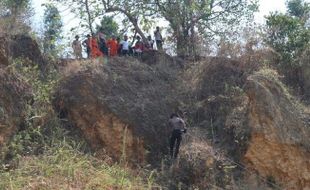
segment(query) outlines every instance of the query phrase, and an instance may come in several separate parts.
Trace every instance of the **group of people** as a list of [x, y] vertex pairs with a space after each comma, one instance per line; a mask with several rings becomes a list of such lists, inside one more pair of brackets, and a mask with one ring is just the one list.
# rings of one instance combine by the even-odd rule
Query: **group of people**
[[84, 57], [82, 57], [82, 46], [84, 46], [87, 54], [87, 58], [94, 58], [106, 56], [110, 56], [111, 57], [119, 55], [123, 56], [132, 55], [140, 56], [144, 51], [154, 50], [154, 44], [156, 41], [157, 50], [162, 50], [163, 38], [160, 31], [160, 27], [156, 27], [154, 34], [155, 42], [150, 35], [146, 40], [142, 40], [140, 36], [136, 36], [135, 39], [136, 40], [133, 46], [130, 43], [127, 35], [124, 35], [123, 40], [120, 40], [120, 38], [116, 38], [116, 36], [112, 36], [111, 39], [106, 39], [102, 31], [100, 31], [96, 34], [88, 35], [85, 41], [81, 42], [78, 35], [75, 36], [75, 40], [72, 43], [72, 47], [74, 51], [74, 55], [76, 59], [80, 59]]

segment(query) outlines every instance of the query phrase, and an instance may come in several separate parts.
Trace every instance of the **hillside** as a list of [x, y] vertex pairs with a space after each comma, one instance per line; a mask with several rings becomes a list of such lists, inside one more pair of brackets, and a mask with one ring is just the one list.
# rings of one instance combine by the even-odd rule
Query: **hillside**
[[[293, 91], [289, 90], [273, 67], [261, 63], [277, 60], [259, 51], [241, 58], [209, 57], [202, 58], [198, 61], [187, 61], [155, 51], [148, 52], [140, 58], [130, 57], [118, 57], [106, 59], [78, 60], [61, 60], [56, 63], [35, 55], [17, 54], [20, 50], [12, 48], [9, 55], [3, 48], [0, 52], [0, 65], [1, 91], [0, 108], [1, 113], [0, 134], [1, 162], [3, 166], [0, 171], [0, 189], [275, 189], [306, 190], [310, 188], [310, 142], [310, 108], [305, 103], [299, 102]], [[186, 121], [188, 132], [184, 135], [178, 160], [170, 160], [168, 139], [170, 134], [167, 124], [170, 114], [174, 112], [180, 114]], [[36, 41], [24, 38], [13, 38], [33, 45], [31, 52], [37, 52]], [[14, 57], [9, 61], [8, 56]]]

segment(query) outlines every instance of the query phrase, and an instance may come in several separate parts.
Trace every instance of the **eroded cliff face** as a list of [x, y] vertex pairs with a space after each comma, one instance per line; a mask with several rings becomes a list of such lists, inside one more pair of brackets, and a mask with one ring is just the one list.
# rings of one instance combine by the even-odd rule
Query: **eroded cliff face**
[[251, 168], [253, 168], [259, 172], [259, 174], [265, 177], [273, 177], [277, 183], [281, 185], [284, 189], [297, 190], [301, 189], [305, 190], [310, 188], [310, 125], [302, 116], [302, 108], [298, 107], [280, 82], [276, 80], [272, 80], [273, 76], [267, 77], [262, 74], [256, 74], [249, 77], [246, 84], [246, 91], [249, 98], [249, 103], [248, 124], [251, 130], [251, 136], [247, 150], [244, 156], [245, 163]]
[[[121, 161], [121, 160], [132, 163], [143, 163], [144, 161], [145, 153], [143, 140], [133, 135], [132, 127], [127, 123], [121, 120], [112, 113], [103, 105], [97, 104], [96, 100], [91, 98], [88, 102], [84, 102], [85, 99], [78, 101], [82, 104], [73, 104], [68, 108], [62, 107], [65, 105], [60, 105], [59, 109], [66, 109], [65, 115], [74, 125], [76, 127], [80, 129], [86, 139], [94, 150], [98, 152], [99, 156], [104, 156], [108, 155], [110, 157], [115, 161]], [[83, 85], [79, 87], [83, 92], [81, 95], [85, 98], [89, 97], [91, 91], [89, 91], [88, 86], [83, 86]], [[63, 98], [68, 97], [73, 98], [71, 95], [65, 93]]]
[[[74, 126], [82, 130], [84, 136], [96, 151], [104, 149], [113, 160], [118, 161], [126, 157], [126, 161], [139, 164], [145, 160], [147, 150], [151, 153], [148, 158], [157, 160], [162, 157], [159, 153], [167, 151], [166, 142], [169, 135], [166, 129], [169, 116], [177, 106], [177, 96], [174, 85], [176, 81], [177, 74], [165, 73], [170, 72], [170, 66], [158, 63], [149, 65], [141, 62], [134, 58], [129, 57], [125, 59], [117, 57], [109, 60], [108, 64], [86, 62], [80, 71], [68, 73], [61, 82], [59, 87], [56, 91], [53, 103], [56, 111], [60, 112], [63, 117], [68, 119]], [[177, 72], [177, 69], [171, 69], [171, 72]], [[177, 65], [172, 65], [172, 67], [177, 67]]]
[[[186, 183], [188, 188], [194, 183], [203, 189], [208, 187], [206, 180], [210, 168], [214, 168], [220, 163], [231, 164], [231, 161], [245, 165], [246, 169], [235, 168], [231, 170], [238, 180], [244, 176], [248, 175], [248, 170], [254, 170], [265, 179], [274, 179], [275, 183], [285, 189], [309, 189], [309, 174], [310, 168], [309, 161], [310, 135], [309, 116], [303, 115], [303, 108], [289, 94], [286, 89], [276, 76], [276, 72], [268, 69], [262, 69], [256, 65], [254, 71], [250, 65], [244, 66], [237, 60], [231, 60], [227, 58], [210, 58], [207, 63], [203, 63], [203, 69], [194, 66], [194, 72], [188, 74], [188, 81], [181, 77], [187, 70], [177, 70], [178, 63], [173, 63], [172, 68], [166, 63], [144, 63], [130, 57], [128, 58], [114, 58], [104, 63], [95, 63], [85, 61], [84, 66], [67, 73], [63, 78], [55, 94], [53, 105], [63, 118], [68, 119], [75, 127], [79, 128], [94, 150], [102, 150], [116, 161], [124, 159], [132, 163], [138, 164], [144, 162], [148, 156], [156, 159], [157, 163], [167, 154], [169, 133], [166, 123], [170, 114], [183, 105], [189, 112], [188, 116], [191, 120], [193, 129], [189, 129], [189, 136], [197, 137], [201, 140], [183, 141], [180, 159], [183, 163], [182, 167], [176, 169], [176, 173], [181, 172], [182, 176], [174, 179]], [[221, 173], [217, 178], [218, 185], [222, 185], [221, 179], [229, 174], [222, 168], [215, 172]], [[219, 149], [223, 157], [222, 161], [216, 158]], [[228, 178], [224, 180], [227, 186], [233, 186]], [[193, 133], [194, 129], [203, 129], [201, 133]], [[73, 62], [64, 67], [74, 67]], [[258, 184], [267, 183], [260, 180]], [[197, 151], [195, 159], [191, 160]], [[179, 98], [185, 101], [180, 103]], [[189, 99], [184, 100], [186, 95]], [[208, 153], [203, 156], [202, 152]]]

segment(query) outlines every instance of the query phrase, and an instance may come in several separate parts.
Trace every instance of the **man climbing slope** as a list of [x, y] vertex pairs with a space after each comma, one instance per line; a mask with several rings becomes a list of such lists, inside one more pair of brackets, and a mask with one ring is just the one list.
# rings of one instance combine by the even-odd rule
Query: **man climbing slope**
[[186, 129], [184, 120], [177, 115], [178, 114], [172, 113], [169, 120], [169, 126], [172, 132], [171, 131], [170, 144], [170, 154], [171, 158], [177, 158], [179, 152], [180, 144], [182, 140], [182, 134], [185, 133], [186, 133], [187, 129]]

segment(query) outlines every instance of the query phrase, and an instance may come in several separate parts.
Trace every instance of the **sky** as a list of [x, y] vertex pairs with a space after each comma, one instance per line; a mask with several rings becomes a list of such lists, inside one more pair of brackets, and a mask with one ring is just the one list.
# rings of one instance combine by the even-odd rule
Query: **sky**
[[255, 20], [259, 23], [263, 24], [265, 20], [264, 17], [265, 16], [269, 14], [271, 12], [279, 11], [284, 13], [286, 11], [286, 7], [285, 4], [286, 0], [259, 0], [259, 6], [260, 4], [259, 11], [255, 16]]

